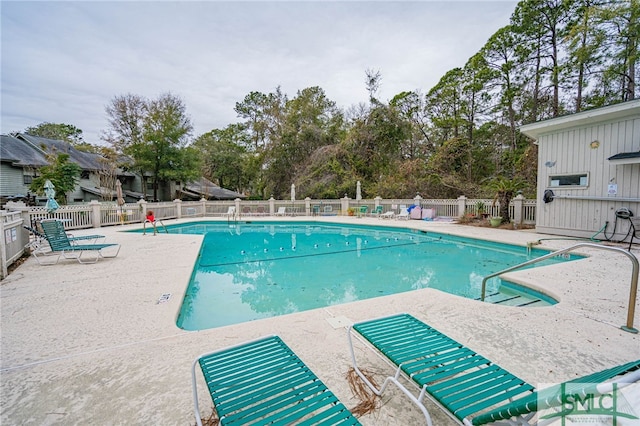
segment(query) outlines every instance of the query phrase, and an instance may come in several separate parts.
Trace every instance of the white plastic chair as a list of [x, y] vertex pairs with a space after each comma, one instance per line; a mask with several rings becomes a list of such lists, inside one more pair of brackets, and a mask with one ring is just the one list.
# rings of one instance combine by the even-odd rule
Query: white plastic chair
[[235, 217], [236, 213], [236, 211], [235, 206], [231, 206], [227, 209], [229, 210], [222, 216], [226, 216], [227, 218], [231, 218]]

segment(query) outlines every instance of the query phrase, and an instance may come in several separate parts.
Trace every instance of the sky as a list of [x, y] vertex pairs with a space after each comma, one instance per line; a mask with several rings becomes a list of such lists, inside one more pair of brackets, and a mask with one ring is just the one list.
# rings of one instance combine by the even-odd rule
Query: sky
[[342, 109], [369, 101], [365, 82], [366, 70], [379, 71], [382, 77], [377, 99], [386, 102], [402, 91], [428, 92], [448, 70], [464, 65], [471, 56], [478, 52], [493, 33], [507, 24], [516, 5], [515, 1], [303, 1], [23, 1], [0, 1], [1, 32], [1, 133], [6, 134], [45, 122], [70, 124], [82, 129], [85, 142], [102, 145], [100, 135], [109, 127], [105, 108], [114, 97], [131, 93], [153, 100], [166, 92], [182, 98], [194, 128], [193, 137], [240, 121], [233, 107], [252, 91], [271, 93], [278, 87], [291, 99], [303, 88], [318, 86]]

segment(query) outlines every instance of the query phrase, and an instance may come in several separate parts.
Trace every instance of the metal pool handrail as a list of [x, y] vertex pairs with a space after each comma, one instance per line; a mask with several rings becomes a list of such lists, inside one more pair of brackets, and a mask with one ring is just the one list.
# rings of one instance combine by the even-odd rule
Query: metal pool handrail
[[622, 330], [636, 334], [639, 332], [633, 326], [636, 300], [638, 285], [638, 279], [640, 267], [638, 260], [635, 256], [623, 249], [615, 247], [610, 247], [592, 243], [578, 243], [567, 248], [559, 250], [537, 258], [494, 273], [483, 278], [482, 285], [481, 301], [485, 301], [486, 288], [486, 284], [489, 279], [514, 270], [557, 256], [564, 253], [567, 253], [581, 247], [588, 247], [612, 251], [622, 253], [631, 260], [633, 269], [631, 279], [627, 318], [626, 324], [620, 327]]

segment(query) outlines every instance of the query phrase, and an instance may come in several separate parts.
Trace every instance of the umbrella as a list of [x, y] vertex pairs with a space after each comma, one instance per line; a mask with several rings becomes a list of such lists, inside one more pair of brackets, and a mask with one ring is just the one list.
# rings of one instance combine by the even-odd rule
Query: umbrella
[[45, 206], [48, 213], [53, 213], [59, 208], [59, 204], [55, 201], [55, 194], [56, 194], [54, 185], [51, 181], [47, 179], [44, 185], [44, 192], [47, 197], [47, 201]]
[[116, 180], [116, 188], [117, 196], [116, 194], [117, 199], [117, 203], [119, 206], [123, 206], [125, 204], [125, 200], [123, 196], [122, 185], [120, 181], [118, 180]]
[[296, 197], [295, 188], [295, 184], [292, 184], [291, 187], [291, 201], [295, 201], [295, 195]]
[[356, 192], [356, 200], [360, 200], [362, 199], [361, 190], [361, 182], [359, 181], [357, 181]]
[[120, 206], [120, 214], [121, 224], [125, 223], [124, 222], [124, 214], [123, 207], [125, 203], [125, 200], [123, 196], [122, 189], [122, 185], [120, 181], [116, 179], [116, 188], [117, 196], [116, 194], [117, 200], [117, 205]]

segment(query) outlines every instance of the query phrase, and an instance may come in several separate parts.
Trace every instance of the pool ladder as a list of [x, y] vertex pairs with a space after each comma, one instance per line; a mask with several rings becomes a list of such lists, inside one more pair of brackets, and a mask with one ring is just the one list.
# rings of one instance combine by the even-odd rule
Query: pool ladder
[[149, 221], [150, 220], [146, 220], [143, 224], [143, 235], [146, 235], [146, 223], [150, 223], [153, 229], [153, 236], [157, 235], [158, 232], [156, 223], [159, 223], [167, 234], [168, 234], [168, 230], [164, 224], [161, 220], [157, 220], [153, 222]]
[[626, 324], [620, 327], [623, 330], [637, 335], [638, 329], [633, 327], [636, 299], [638, 287], [638, 279], [640, 268], [638, 260], [634, 255], [621, 248], [612, 247], [591, 243], [579, 243], [563, 249], [558, 250], [548, 254], [514, 266], [489, 275], [485, 277], [482, 282], [482, 288], [480, 300], [484, 302], [486, 294], [486, 284], [489, 279], [496, 277], [502, 274], [516, 270], [562, 254], [567, 253], [582, 247], [587, 247], [617, 252], [625, 255], [632, 261], [632, 272], [628, 305], [627, 319]]

